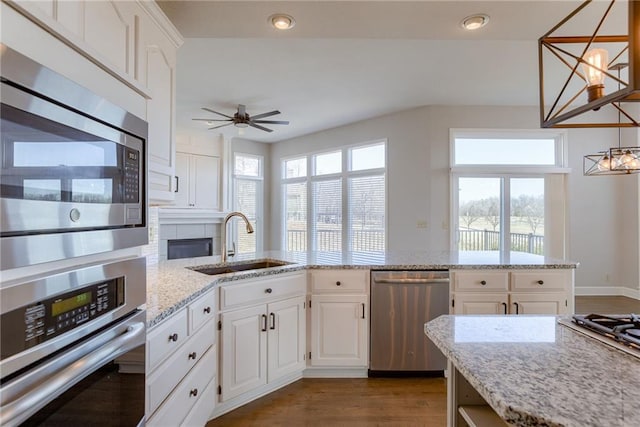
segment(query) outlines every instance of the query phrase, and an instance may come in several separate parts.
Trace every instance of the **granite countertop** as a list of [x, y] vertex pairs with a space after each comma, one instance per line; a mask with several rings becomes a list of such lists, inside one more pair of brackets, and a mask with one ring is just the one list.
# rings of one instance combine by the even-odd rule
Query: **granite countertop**
[[152, 327], [184, 306], [217, 284], [222, 283], [306, 269], [325, 269], [345, 268], [407, 270], [440, 269], [509, 269], [520, 268], [524, 269], [539, 268], [564, 269], [577, 267], [578, 263], [519, 252], [430, 252], [408, 251], [366, 252], [295, 252], [270, 251], [252, 254], [242, 254], [233, 258], [229, 264], [250, 260], [280, 260], [292, 263], [285, 266], [211, 276], [191, 270], [189, 267], [220, 265], [220, 257], [216, 256], [160, 261], [155, 257], [147, 257], [147, 315], [148, 327]]
[[425, 324], [425, 333], [452, 362], [457, 369], [504, 420], [516, 426], [617, 427], [640, 426], [640, 359], [558, 323], [555, 316], [442, 316]]

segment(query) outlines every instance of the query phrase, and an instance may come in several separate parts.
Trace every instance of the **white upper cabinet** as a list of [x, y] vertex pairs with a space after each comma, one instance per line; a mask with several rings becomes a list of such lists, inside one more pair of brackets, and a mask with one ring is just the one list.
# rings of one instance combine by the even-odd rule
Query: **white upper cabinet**
[[[146, 108], [138, 109], [139, 103], [119, 102], [114, 103], [146, 120], [149, 124], [147, 149], [148, 157], [148, 192], [150, 204], [155, 205], [171, 203], [174, 199], [175, 147], [175, 77], [177, 49], [184, 40], [154, 1], [98, 1], [84, 0], [72, 1], [64, 0], [30, 1], [20, 0], [6, 2], [33, 22], [34, 26], [42, 28], [79, 54], [79, 60], [96, 65], [138, 97], [143, 97]], [[104, 79], [95, 78], [87, 88], [101, 94]], [[84, 66], [79, 64], [69, 64], [70, 73], [64, 73], [73, 79], [73, 69]], [[33, 40], [37, 44], [43, 40]], [[85, 81], [78, 82], [86, 86]], [[127, 101], [127, 97], [119, 97]]]
[[140, 20], [140, 48], [135, 76], [148, 89], [150, 96], [147, 102], [147, 119], [149, 126], [148, 160], [149, 164], [149, 200], [151, 204], [161, 205], [173, 202], [175, 197], [174, 181], [176, 156], [175, 115], [176, 71], [176, 61], [177, 49], [182, 43], [182, 38], [155, 3], [141, 2], [148, 14]]

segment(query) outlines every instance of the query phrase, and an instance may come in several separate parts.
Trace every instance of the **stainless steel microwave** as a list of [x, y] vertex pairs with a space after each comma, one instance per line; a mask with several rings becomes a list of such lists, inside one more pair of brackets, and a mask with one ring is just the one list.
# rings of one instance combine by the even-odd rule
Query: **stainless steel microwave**
[[147, 244], [146, 205], [146, 158], [147, 126], [145, 122], [62, 76], [1, 44], [2, 63], [0, 124], [1, 128], [0, 225], [1, 248], [3, 253], [1, 270]]

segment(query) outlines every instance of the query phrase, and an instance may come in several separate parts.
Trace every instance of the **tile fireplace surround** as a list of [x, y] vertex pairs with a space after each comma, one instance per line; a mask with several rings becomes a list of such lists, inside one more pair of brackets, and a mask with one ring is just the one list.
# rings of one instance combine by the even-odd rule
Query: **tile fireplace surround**
[[162, 223], [159, 225], [158, 259], [161, 261], [167, 259], [168, 251], [168, 241], [176, 239], [213, 238], [213, 255], [220, 255], [220, 223], [170, 224]]

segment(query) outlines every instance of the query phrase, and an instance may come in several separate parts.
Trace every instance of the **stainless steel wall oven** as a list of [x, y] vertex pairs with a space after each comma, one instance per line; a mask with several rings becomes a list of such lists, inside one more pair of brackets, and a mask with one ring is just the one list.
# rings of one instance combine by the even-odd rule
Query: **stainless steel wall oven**
[[5, 281], [0, 289], [1, 327], [0, 366], [0, 426], [29, 425], [66, 426], [73, 425], [114, 426], [134, 426], [144, 423], [145, 395], [145, 337], [146, 313], [144, 309], [146, 294], [146, 262], [143, 257], [86, 267], [33, 280], [13, 283]]
[[2, 67], [0, 124], [1, 128], [0, 233], [2, 255], [1, 270], [142, 245], [147, 243], [145, 175], [147, 126], [145, 122], [69, 80], [5, 46], [0, 44]]

